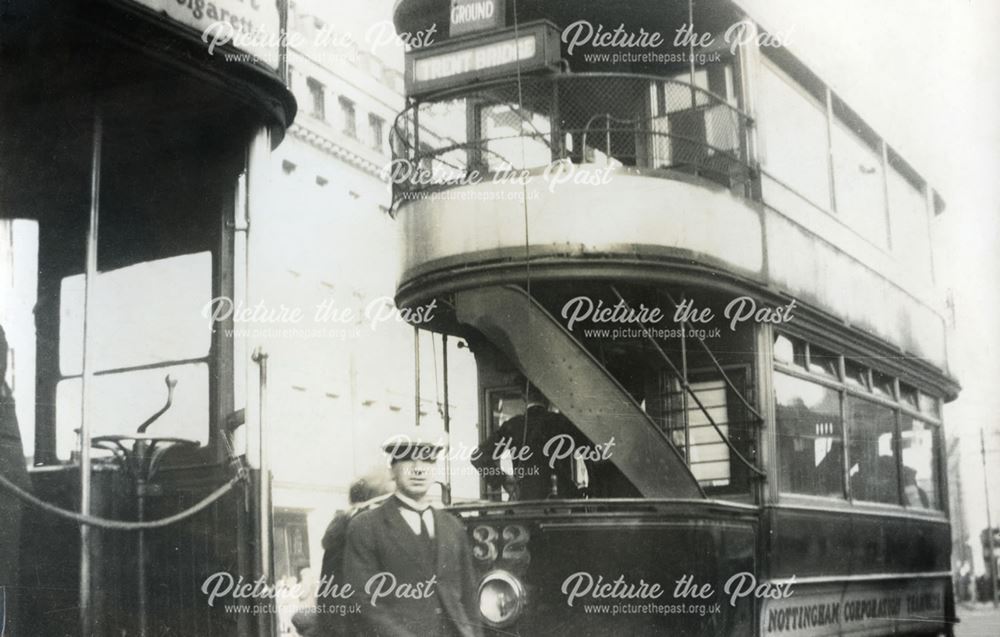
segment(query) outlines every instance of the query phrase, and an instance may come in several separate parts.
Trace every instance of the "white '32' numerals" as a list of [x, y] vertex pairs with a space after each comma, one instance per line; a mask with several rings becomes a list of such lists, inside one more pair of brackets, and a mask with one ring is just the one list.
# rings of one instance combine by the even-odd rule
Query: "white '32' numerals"
[[527, 546], [530, 536], [528, 529], [522, 525], [509, 525], [504, 527], [501, 534], [494, 526], [481, 525], [474, 528], [472, 533], [473, 541], [473, 554], [476, 559], [483, 562], [492, 563], [499, 558], [512, 562], [526, 564], [530, 561], [530, 553]]

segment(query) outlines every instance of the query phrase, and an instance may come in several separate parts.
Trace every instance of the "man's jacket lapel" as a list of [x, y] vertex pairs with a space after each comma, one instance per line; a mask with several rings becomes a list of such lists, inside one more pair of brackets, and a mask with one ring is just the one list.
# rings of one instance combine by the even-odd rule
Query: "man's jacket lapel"
[[[424, 549], [420, 545], [420, 541], [403, 518], [395, 498], [390, 498], [382, 508], [383, 516], [387, 529], [387, 535], [395, 548], [409, 559], [417, 569], [416, 573], [420, 573], [429, 568], [436, 574], [436, 565], [431, 563]], [[408, 574], [392, 573], [400, 583], [412, 578]], [[435, 516], [435, 525], [438, 520]]]

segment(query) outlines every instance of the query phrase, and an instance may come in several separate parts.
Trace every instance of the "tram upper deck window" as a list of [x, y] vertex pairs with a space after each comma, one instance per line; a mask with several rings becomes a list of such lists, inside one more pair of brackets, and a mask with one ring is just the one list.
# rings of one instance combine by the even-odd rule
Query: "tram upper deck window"
[[916, 273], [925, 281], [930, 281], [932, 274], [931, 244], [928, 204], [926, 193], [926, 184], [890, 149], [889, 155], [888, 192], [892, 246], [893, 251], [908, 272]]
[[838, 392], [817, 383], [776, 372], [774, 378], [777, 418], [779, 474], [783, 490], [793, 493], [821, 496], [842, 497], [844, 492], [843, 481], [843, 452], [840, 396]]
[[881, 153], [878, 139], [846, 107], [839, 99], [833, 99], [834, 113], [831, 142], [831, 152], [834, 180], [834, 197], [837, 212], [848, 224], [869, 241], [883, 247], [887, 245], [886, 196]]
[[492, 172], [503, 170], [541, 166], [552, 160], [552, 150], [550, 146], [551, 130], [551, 123], [547, 114], [534, 113], [529, 110], [519, 109], [516, 104], [505, 103], [501, 104], [484, 104], [477, 107], [478, 119], [477, 124], [480, 137], [483, 141], [481, 146], [483, 153], [481, 160], [486, 170]]
[[827, 118], [825, 104], [817, 95], [791, 77], [765, 56], [760, 75], [760, 87], [757, 92], [763, 153], [763, 166], [769, 173], [803, 197], [825, 210], [830, 208], [831, 202]]

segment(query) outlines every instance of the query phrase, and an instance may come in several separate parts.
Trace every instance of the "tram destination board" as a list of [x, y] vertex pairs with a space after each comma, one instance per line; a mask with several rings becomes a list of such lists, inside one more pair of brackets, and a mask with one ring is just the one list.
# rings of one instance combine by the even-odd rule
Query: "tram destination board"
[[469, 36], [437, 46], [420, 49], [407, 53], [405, 78], [408, 94], [415, 97], [495, 78], [512, 77], [519, 73], [528, 73], [556, 66], [560, 58], [559, 33], [551, 23], [539, 22], [482, 36]]

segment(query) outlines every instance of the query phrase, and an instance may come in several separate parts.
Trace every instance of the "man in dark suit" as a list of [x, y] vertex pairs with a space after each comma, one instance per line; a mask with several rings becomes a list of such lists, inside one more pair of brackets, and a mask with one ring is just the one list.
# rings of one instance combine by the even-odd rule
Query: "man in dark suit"
[[[588, 483], [590, 467], [585, 462], [566, 455], [565, 451], [589, 447], [590, 443], [565, 415], [550, 411], [546, 399], [536, 387], [529, 385], [525, 394], [526, 404], [525, 413], [506, 420], [480, 445], [471, 463], [481, 471], [486, 481], [494, 488], [502, 486], [514, 500], [537, 500], [551, 497], [576, 498], [585, 494], [584, 485]], [[514, 475], [501, 470], [499, 456], [506, 450], [511, 451]]]
[[321, 542], [324, 551], [321, 569], [320, 584], [317, 591], [316, 608], [302, 609], [293, 616], [292, 622], [298, 633], [304, 637], [343, 637], [350, 634], [350, 623], [345, 615], [337, 610], [347, 603], [337, 596], [339, 586], [346, 582], [343, 568], [348, 525], [351, 519], [362, 512], [378, 505], [389, 495], [392, 483], [384, 466], [379, 470], [354, 480], [349, 489], [349, 508], [337, 512], [327, 528]]
[[355, 634], [382, 637], [479, 637], [481, 633], [478, 609], [476, 579], [469, 543], [464, 526], [451, 514], [431, 509], [426, 496], [433, 482], [433, 467], [441, 448], [427, 443], [397, 441], [384, 449], [390, 454], [391, 471], [396, 485], [395, 493], [376, 508], [361, 513], [351, 520], [348, 528], [344, 564], [345, 577], [354, 589], [354, 599], [361, 603], [361, 614], [356, 620]]

